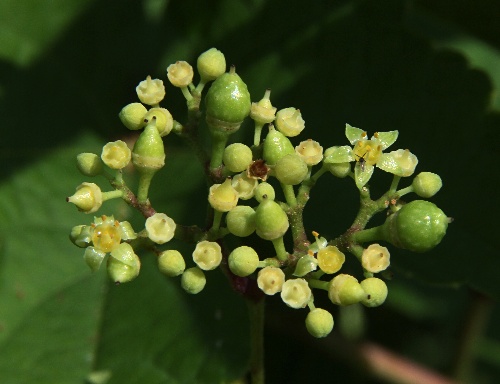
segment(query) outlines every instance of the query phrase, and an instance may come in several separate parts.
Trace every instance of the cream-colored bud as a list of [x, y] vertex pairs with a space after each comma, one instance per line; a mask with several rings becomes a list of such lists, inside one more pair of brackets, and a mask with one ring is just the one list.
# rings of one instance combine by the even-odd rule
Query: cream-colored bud
[[220, 246], [218, 243], [209, 241], [202, 241], [196, 244], [195, 249], [192, 254], [194, 262], [203, 270], [212, 270], [218, 267], [222, 260], [222, 251]]
[[368, 271], [373, 273], [377, 273], [387, 269], [390, 264], [390, 254], [387, 248], [382, 246], [378, 244], [372, 244], [362, 252], [362, 265], [364, 269]]
[[268, 266], [259, 271], [257, 281], [258, 286], [265, 294], [269, 295], [273, 295], [282, 290], [282, 287], [285, 281], [285, 274], [280, 268]]
[[238, 194], [238, 197], [243, 200], [248, 200], [254, 196], [254, 192], [258, 184], [258, 180], [253, 178], [248, 177], [246, 172], [242, 172], [234, 177], [232, 180], [232, 185]]
[[301, 142], [297, 147], [296, 145], [295, 149], [296, 153], [303, 159], [308, 166], [312, 166], [318, 164], [323, 158], [323, 148], [318, 142], [311, 139], [306, 140]]
[[178, 61], [174, 64], [171, 64], [167, 69], [167, 75], [170, 82], [176, 87], [186, 87], [192, 83], [194, 73], [191, 65], [185, 61]]
[[154, 242], [158, 244], [163, 244], [169, 241], [174, 237], [176, 225], [173, 219], [163, 213], [155, 213], [155, 214], [146, 219], [145, 227], [149, 238]]
[[165, 88], [162, 80], [158, 79], [152, 79], [151, 76], [147, 76], [146, 80], [141, 81], [136, 88], [137, 95], [142, 103], [153, 106], [158, 104], [165, 96]]
[[297, 309], [300, 308], [304, 308], [308, 303], [312, 296], [312, 292], [306, 280], [301, 278], [295, 279], [290, 279], [285, 282], [282, 287], [281, 296], [282, 299], [289, 307]]
[[107, 143], [103, 148], [101, 156], [102, 161], [109, 167], [113, 169], [121, 169], [127, 166], [131, 159], [131, 151], [125, 142], [121, 140], [116, 141]]
[[292, 107], [288, 108], [282, 109], [276, 114], [276, 119], [275, 124], [277, 129], [286, 136], [293, 137], [299, 135], [305, 127], [305, 123], [299, 110]]

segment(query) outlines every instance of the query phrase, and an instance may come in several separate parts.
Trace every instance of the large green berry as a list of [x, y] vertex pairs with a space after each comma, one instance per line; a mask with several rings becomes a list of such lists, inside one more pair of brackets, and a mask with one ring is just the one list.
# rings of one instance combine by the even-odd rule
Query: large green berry
[[424, 200], [415, 200], [405, 205], [395, 213], [390, 216], [381, 228], [385, 240], [398, 247], [410, 250], [416, 252], [425, 252], [433, 248], [440, 243], [446, 232], [449, 220], [442, 210], [432, 203]]
[[235, 72], [232, 66], [230, 71], [220, 76], [214, 81], [207, 94], [206, 99], [206, 120], [211, 130], [222, 134], [227, 133], [231, 133], [237, 130], [246, 116], [248, 116], [251, 106], [251, 99], [246, 85], [242, 80]]
[[295, 154], [295, 150], [292, 144], [288, 138], [282, 133], [277, 130], [271, 125], [269, 128], [269, 131], [264, 141], [263, 146], [263, 157], [266, 163], [270, 165], [274, 165], [283, 157], [289, 154]]

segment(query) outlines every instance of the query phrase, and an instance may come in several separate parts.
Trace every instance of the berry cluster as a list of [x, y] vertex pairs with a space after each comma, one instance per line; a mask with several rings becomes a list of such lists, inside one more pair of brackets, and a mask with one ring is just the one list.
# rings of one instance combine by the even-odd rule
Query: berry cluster
[[[130, 130], [142, 130], [131, 150], [122, 140], [105, 144], [101, 154], [83, 153], [77, 156], [78, 169], [87, 177], [102, 176], [110, 182], [112, 190], [104, 191], [95, 183], [83, 182], [68, 200], [82, 212], [93, 213], [99, 210], [106, 200], [121, 198], [145, 216], [144, 228], [137, 233], [127, 221], [120, 222], [109, 216], [96, 217], [92, 224], [73, 227], [70, 238], [77, 246], [85, 248], [84, 259], [92, 271], [97, 271], [108, 254], [107, 265], [108, 275], [117, 283], [127, 282], [138, 276], [141, 263], [135, 251], [141, 247], [153, 250], [157, 256], [159, 270], [168, 277], [180, 276], [182, 289], [192, 294], [201, 292], [206, 284], [206, 273], [221, 266], [235, 287], [249, 297], [254, 285], [265, 295], [280, 294], [282, 301], [291, 308], [310, 308], [305, 321], [308, 332], [315, 337], [324, 337], [331, 332], [334, 322], [330, 312], [314, 306], [313, 290], [325, 290], [333, 304], [344, 306], [359, 303], [369, 307], [379, 306], [385, 301], [388, 291], [386, 282], [375, 275], [390, 267], [390, 252], [380, 241], [416, 252], [424, 252], [436, 246], [444, 236], [450, 220], [438, 207], [428, 201], [416, 200], [406, 204], [399, 198], [412, 192], [423, 198], [431, 197], [440, 190], [442, 184], [439, 175], [428, 172], [419, 173], [408, 187], [398, 189], [399, 180], [413, 175], [418, 162], [417, 157], [408, 150], [385, 151], [397, 141], [398, 131], [378, 132], [369, 139], [365, 131], [346, 124], [345, 133], [349, 145], [324, 148], [312, 138], [293, 145], [291, 139], [304, 131], [305, 122], [299, 109], [291, 107], [278, 110], [270, 102], [270, 90], [266, 90], [261, 101], [252, 102], [246, 85], [232, 66], [227, 73], [225, 56], [213, 47], [198, 57], [197, 68], [200, 80], [197, 86], [193, 85], [194, 70], [188, 62], [180, 61], [167, 67], [167, 77], [172, 85], [179, 88], [186, 100], [188, 113], [185, 124], [175, 121], [167, 109], [160, 106], [165, 96], [163, 80], [147, 78], [136, 87], [139, 101], [126, 105], [119, 114], [120, 121]], [[157, 171], [165, 165], [164, 138], [172, 132], [186, 140], [201, 161], [209, 187], [205, 197], [210, 207], [207, 228], [177, 223], [165, 213], [156, 212], [148, 197], [149, 188]], [[328, 174], [338, 178], [351, 177], [360, 195], [360, 209], [351, 226], [344, 234], [329, 240], [304, 228], [302, 214], [318, 178]], [[376, 168], [393, 174], [393, 180], [387, 192], [377, 199], [371, 199], [368, 183]], [[247, 116], [254, 121], [253, 145], [228, 142]], [[341, 272], [347, 253], [359, 260], [362, 280]], [[131, 162], [140, 177], [136, 194], [130, 189], [124, 179], [123, 169]], [[190, 260], [168, 245], [174, 238], [194, 244]], [[257, 238], [271, 242], [275, 252], [267, 255], [258, 254], [253, 243]], [[387, 212], [386, 222], [378, 227], [366, 228], [370, 219], [379, 212]], [[211, 141], [210, 151], [206, 150], [198, 133], [205, 121]], [[240, 246], [229, 250], [224, 241], [227, 235], [241, 238]], [[284, 235], [291, 231], [292, 244], [285, 244]], [[207, 92], [202, 92], [209, 82], [213, 82]]]

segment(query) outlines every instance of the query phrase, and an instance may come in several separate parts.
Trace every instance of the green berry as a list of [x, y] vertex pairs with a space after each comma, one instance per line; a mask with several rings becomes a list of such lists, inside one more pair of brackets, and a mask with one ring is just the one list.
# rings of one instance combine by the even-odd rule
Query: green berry
[[407, 249], [416, 252], [425, 252], [430, 250], [440, 243], [446, 232], [449, 222], [449, 218], [434, 204], [430, 202], [422, 200], [415, 200], [405, 205], [395, 213], [389, 216], [384, 224], [381, 228], [384, 239], [397, 247]]
[[229, 232], [236, 236], [241, 237], [246, 237], [250, 235], [254, 232], [256, 227], [255, 222], [255, 210], [248, 206], [237, 206], [228, 212], [226, 218], [226, 222]]
[[329, 284], [328, 295], [331, 301], [335, 304], [344, 306], [354, 304], [359, 302], [363, 300], [366, 296], [366, 294], [356, 278], [350, 275], [346, 274], [339, 274], [332, 279]]
[[287, 155], [295, 153], [295, 149], [289, 139], [282, 133], [277, 130], [271, 125], [269, 127], [269, 131], [264, 141], [263, 146], [263, 157], [267, 165], [275, 165], [278, 161], [278, 160]]
[[161, 253], [158, 258], [158, 266], [160, 271], [167, 276], [172, 277], [178, 276], [184, 272], [186, 265], [181, 253], [176, 250], [168, 250]]
[[211, 48], [200, 55], [197, 60], [197, 68], [201, 78], [201, 81], [206, 84], [208, 82], [214, 80], [226, 72], [226, 62], [224, 54], [220, 51], [215, 48]]
[[228, 262], [230, 270], [236, 275], [243, 277], [247, 276], [251, 274], [257, 269], [259, 262], [259, 257], [257, 253], [253, 248], [246, 246], [241, 246], [234, 249], [230, 254], [228, 258]]
[[139, 172], [155, 172], [164, 166], [165, 162], [165, 154], [163, 142], [157, 128], [153, 125], [148, 125], [139, 137], [134, 146], [132, 153], [132, 161], [134, 165]]
[[91, 153], [80, 153], [77, 157], [77, 165], [78, 169], [82, 174], [86, 176], [93, 177], [99, 175], [102, 171], [103, 167], [102, 166], [102, 161], [97, 154]]
[[232, 66], [230, 71], [220, 76], [214, 81], [206, 95], [206, 120], [213, 134], [227, 135], [238, 130], [245, 117], [249, 114], [251, 106], [251, 99], [246, 85], [242, 80], [235, 72]]
[[332, 331], [334, 324], [333, 316], [327, 311], [320, 308], [316, 308], [311, 311], [308, 314], [305, 321], [307, 330], [313, 337], [320, 338], [326, 337]]
[[225, 148], [223, 156], [223, 161], [226, 167], [232, 172], [240, 172], [245, 171], [252, 162], [252, 153], [251, 149], [247, 146], [241, 143], [233, 143]]
[[304, 160], [300, 156], [296, 154], [290, 154], [283, 157], [277, 161], [275, 168], [275, 174], [277, 179], [282, 183], [286, 185], [295, 185], [299, 184], [307, 177], [308, 173], [308, 167]]
[[193, 267], [184, 271], [181, 278], [181, 287], [188, 293], [192, 294], [196, 294], [202, 291], [206, 284], [206, 279], [205, 275], [201, 269], [197, 267]]
[[372, 277], [364, 280], [360, 282], [361, 287], [362, 287], [366, 294], [365, 298], [360, 302], [364, 305], [368, 307], [375, 307], [379, 306], [385, 302], [388, 292], [387, 286], [385, 282], [378, 278]]
[[123, 124], [130, 130], [137, 130], [142, 128], [144, 124], [144, 119], [147, 112], [146, 106], [145, 108], [143, 104], [135, 102], [137, 103], [131, 103], [125, 106], [119, 113], [119, 117]]
[[421, 172], [413, 179], [412, 186], [415, 193], [420, 197], [429, 198], [433, 196], [441, 189], [442, 185], [442, 181], [439, 175], [429, 172]]
[[261, 182], [256, 188], [254, 192], [254, 196], [255, 198], [259, 203], [266, 199], [270, 200], [274, 200], [275, 198], [275, 191], [271, 184], [270, 184], [266, 182]]
[[258, 236], [266, 240], [274, 240], [283, 236], [288, 229], [289, 225], [288, 217], [279, 204], [269, 199], [264, 199], [259, 205], [256, 210], [255, 222], [256, 224], [256, 232]]

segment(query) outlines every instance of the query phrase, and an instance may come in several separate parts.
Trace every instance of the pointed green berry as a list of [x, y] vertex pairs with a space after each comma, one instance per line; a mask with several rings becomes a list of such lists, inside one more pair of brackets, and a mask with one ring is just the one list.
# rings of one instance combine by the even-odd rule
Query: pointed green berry
[[290, 154], [285, 156], [278, 160], [275, 166], [275, 175], [278, 180], [283, 184], [288, 185], [296, 185], [301, 183], [307, 176], [309, 171], [307, 165], [303, 159], [299, 155], [295, 154]]
[[263, 146], [263, 157], [267, 165], [275, 165], [278, 161], [278, 160], [287, 155], [295, 153], [295, 149], [289, 139], [282, 133], [277, 130], [271, 125], [269, 127], [269, 131], [264, 141]]
[[230, 270], [236, 275], [242, 277], [248, 276], [254, 272], [257, 268], [259, 264], [259, 257], [257, 253], [253, 248], [246, 246], [241, 246], [234, 249], [230, 254], [228, 258], [228, 262]]
[[385, 302], [388, 292], [387, 286], [385, 282], [378, 278], [372, 277], [364, 280], [360, 282], [361, 287], [362, 287], [366, 294], [366, 297], [360, 302], [364, 305], [368, 307], [375, 307], [379, 306]]
[[311, 311], [308, 314], [305, 321], [307, 330], [313, 337], [320, 338], [326, 337], [332, 331], [334, 324], [333, 317], [330, 312], [320, 308], [316, 308]]
[[119, 117], [123, 124], [130, 130], [137, 130], [142, 128], [144, 124], [144, 118], [147, 112], [146, 108], [143, 104], [135, 102], [137, 103], [131, 103], [125, 106], [119, 113]]
[[269, 199], [264, 199], [259, 205], [256, 210], [255, 222], [256, 224], [256, 232], [259, 237], [266, 240], [274, 240], [283, 236], [288, 229], [289, 225], [288, 217], [279, 204]]
[[156, 127], [152, 125], [148, 125], [139, 137], [134, 146], [132, 153], [132, 162], [139, 172], [147, 172], [156, 171], [164, 166], [165, 162], [165, 154], [163, 141]]
[[251, 106], [251, 99], [246, 85], [236, 73], [233, 66], [230, 71], [220, 76], [214, 81], [206, 95], [206, 121], [212, 133], [222, 135], [227, 135], [233, 133], [238, 130], [245, 117], [249, 114]]
[[331, 301], [335, 304], [344, 306], [354, 304], [359, 302], [366, 298], [366, 294], [356, 278], [350, 275], [346, 274], [339, 274], [332, 279], [329, 284], [328, 295]]
[[425, 252], [430, 250], [440, 243], [446, 232], [450, 219], [434, 204], [430, 202], [422, 200], [416, 200], [404, 205], [395, 213], [389, 216], [386, 221], [381, 227], [381, 231], [384, 237], [383, 239], [397, 247], [407, 249], [416, 252]]
[[202, 291], [206, 284], [206, 278], [204, 272], [200, 268], [196, 267], [192, 267], [184, 271], [181, 278], [181, 287], [188, 293], [192, 294], [196, 294]]

